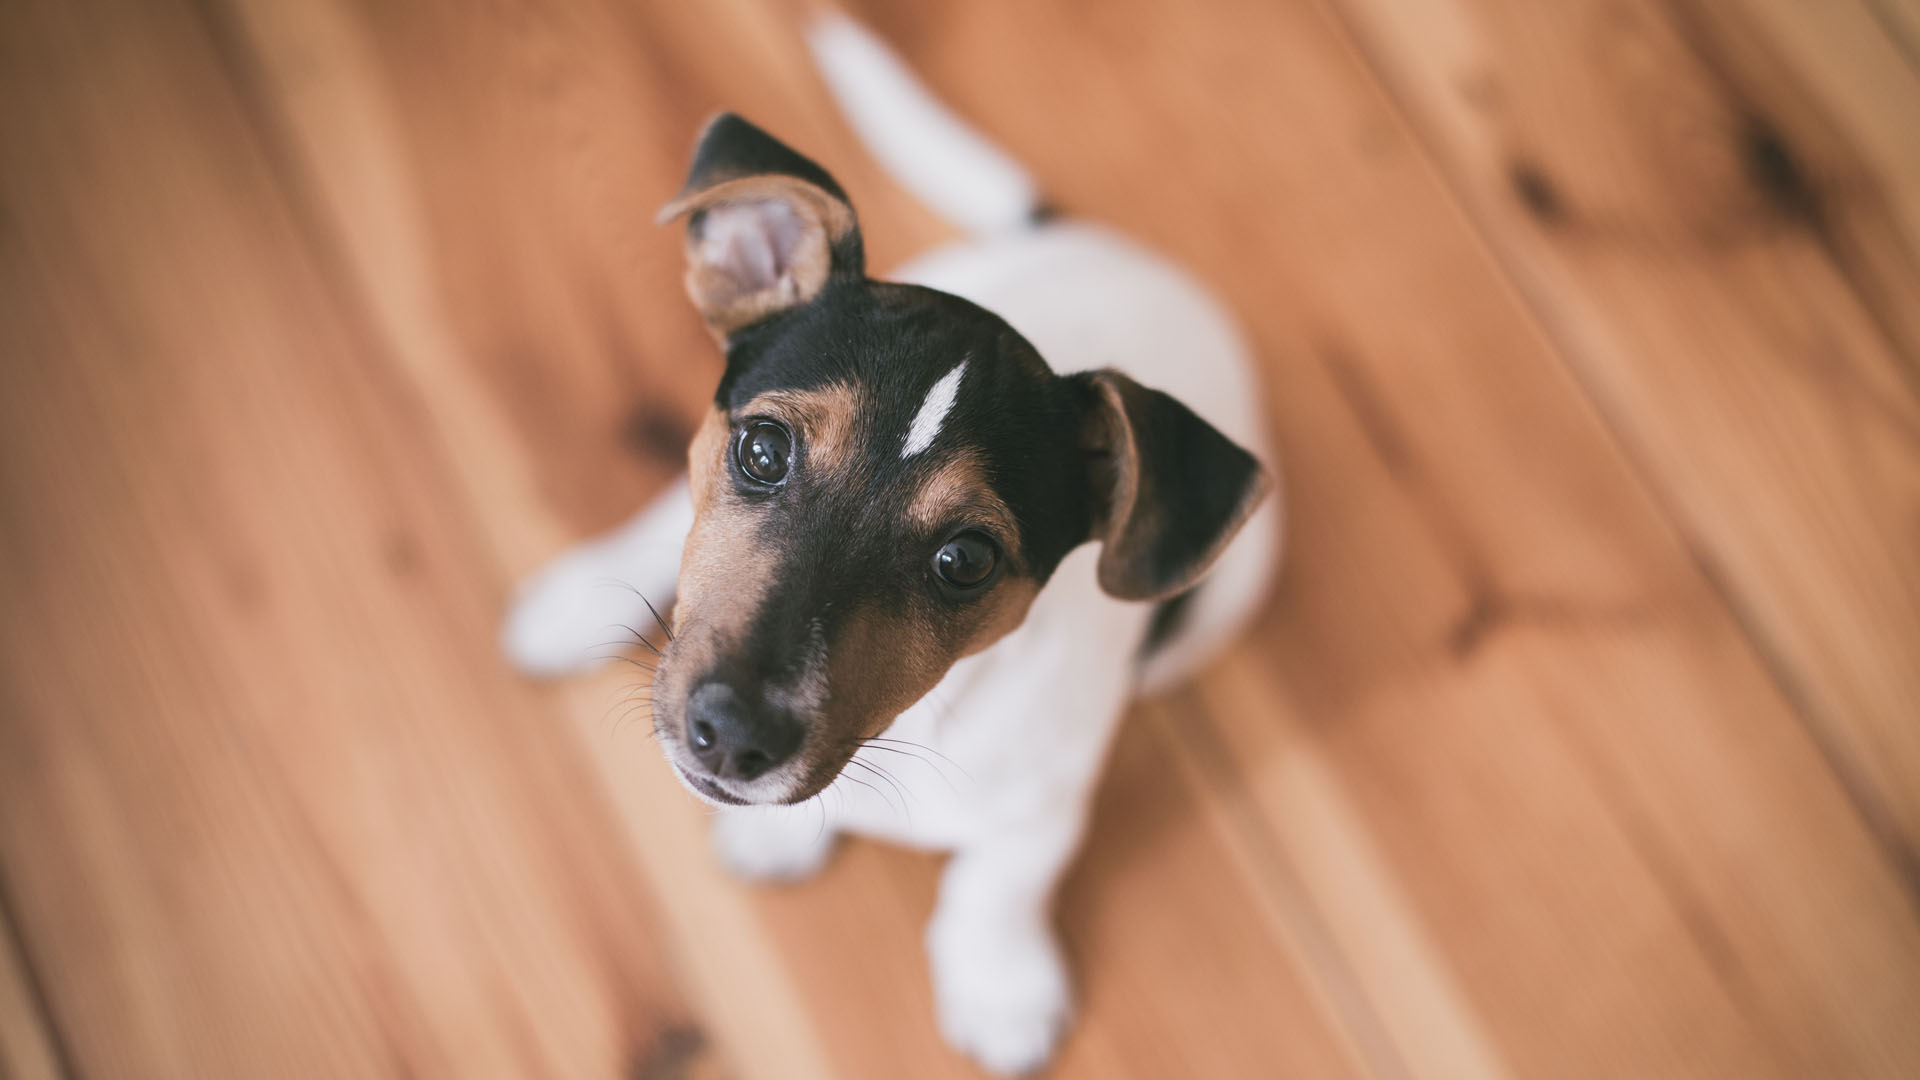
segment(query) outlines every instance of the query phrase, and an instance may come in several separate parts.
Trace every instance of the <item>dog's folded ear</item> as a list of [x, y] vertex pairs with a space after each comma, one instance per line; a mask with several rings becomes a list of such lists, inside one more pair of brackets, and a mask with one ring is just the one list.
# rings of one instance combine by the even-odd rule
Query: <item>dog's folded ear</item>
[[811, 301], [834, 278], [864, 275], [864, 253], [854, 211], [843, 190], [825, 170], [740, 117], [724, 112], [709, 123], [698, 140], [688, 178], [680, 193], [659, 212], [661, 225], [686, 216], [687, 289], [696, 307], [721, 337], [780, 311]]
[[1093, 493], [1093, 538], [1104, 543], [1097, 569], [1099, 585], [1110, 595], [1129, 601], [1166, 598], [1192, 586], [1207, 570], [1268, 493], [1270, 477], [1253, 456], [1170, 395], [1143, 386], [1118, 371], [1106, 369], [1068, 376], [1083, 387], [1081, 437]]

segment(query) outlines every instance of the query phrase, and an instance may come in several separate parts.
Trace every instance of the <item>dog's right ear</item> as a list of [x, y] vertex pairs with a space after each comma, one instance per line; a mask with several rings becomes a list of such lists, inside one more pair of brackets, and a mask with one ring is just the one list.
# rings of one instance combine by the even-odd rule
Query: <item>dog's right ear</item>
[[864, 252], [855, 214], [843, 190], [824, 169], [736, 115], [724, 112], [709, 123], [698, 140], [688, 178], [680, 193], [658, 214], [661, 225], [686, 216], [687, 287], [694, 304], [722, 340], [744, 326], [811, 300], [834, 279], [864, 275]]
[[1112, 368], [1064, 376], [1082, 392], [1082, 438], [1094, 499], [1093, 538], [1103, 542], [1096, 572], [1100, 586], [1108, 594], [1124, 600], [1160, 600], [1189, 588], [1205, 573], [1269, 492], [1271, 481], [1258, 460], [1175, 398], [1144, 386]]

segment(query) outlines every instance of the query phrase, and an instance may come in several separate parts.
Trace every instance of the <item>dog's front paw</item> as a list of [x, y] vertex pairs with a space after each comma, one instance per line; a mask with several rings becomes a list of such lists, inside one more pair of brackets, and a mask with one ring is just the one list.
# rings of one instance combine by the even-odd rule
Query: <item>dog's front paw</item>
[[825, 864], [833, 849], [837, 835], [819, 816], [779, 807], [722, 810], [712, 823], [711, 842], [721, 862], [738, 877], [758, 881], [793, 881], [811, 876]]
[[940, 1027], [947, 1042], [993, 1073], [1008, 1077], [1031, 1073], [1046, 1065], [1072, 1019], [1072, 996], [1065, 966], [1052, 935], [1039, 926], [1013, 935], [984, 925], [967, 925], [937, 918], [927, 934]]
[[633, 592], [610, 579], [603, 559], [585, 547], [561, 556], [526, 582], [517, 595], [501, 631], [501, 648], [520, 671], [537, 676], [555, 676], [585, 671], [608, 659], [623, 644], [632, 644], [630, 633], [622, 627], [644, 613], [644, 608]]

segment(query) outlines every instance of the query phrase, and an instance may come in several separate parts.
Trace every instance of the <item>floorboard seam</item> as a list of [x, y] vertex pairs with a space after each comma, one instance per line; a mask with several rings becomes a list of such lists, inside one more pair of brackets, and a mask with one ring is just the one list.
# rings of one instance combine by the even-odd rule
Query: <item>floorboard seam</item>
[[1414, 1076], [1393, 1036], [1379, 1015], [1356, 972], [1285, 854], [1284, 845], [1268, 826], [1236, 778], [1227, 749], [1205, 708], [1190, 688], [1166, 698], [1167, 713], [1177, 716], [1185, 734], [1173, 744], [1183, 748], [1207, 782], [1202, 795], [1220, 802], [1235, 833], [1253, 861], [1263, 868], [1270, 900], [1280, 909], [1281, 918], [1292, 927], [1314, 978], [1342, 1028], [1372, 1074], [1384, 1080], [1410, 1080]]
[[1871, 839], [1898, 880], [1916, 917], [1920, 919], [1920, 852], [1911, 849], [1888, 805], [1835, 737], [1822, 711], [1816, 708], [1789, 661], [1750, 606], [1741, 602], [1738, 590], [1683, 514], [1671, 489], [1661, 482], [1644, 446], [1588, 373], [1590, 363], [1552, 304], [1531, 281], [1522, 260], [1502, 241], [1425, 123], [1406, 88], [1394, 77], [1362, 27], [1358, 26], [1339, 0], [1323, 0], [1323, 7], [1339, 35], [1363, 63], [1369, 77], [1442, 184], [1453, 207], [1471, 227], [1476, 243], [1486, 251], [1539, 337], [1586, 402], [1631, 471], [1634, 481], [1661, 509], [1666, 522], [1754, 654], [1767, 679], [1793, 711]]
[[30, 1006], [51, 1052], [58, 1075], [75, 1080], [83, 1075], [75, 1064], [68, 1038], [58, 1019], [39, 966], [33, 957], [5, 867], [0, 863], [0, 934], [4, 934], [14, 955], [18, 960]]

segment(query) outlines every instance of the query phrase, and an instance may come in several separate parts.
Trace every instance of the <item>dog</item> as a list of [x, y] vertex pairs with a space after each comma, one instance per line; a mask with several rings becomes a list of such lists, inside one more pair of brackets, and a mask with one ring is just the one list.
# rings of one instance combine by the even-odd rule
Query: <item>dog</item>
[[1279, 561], [1281, 524], [1254, 365], [1230, 317], [1191, 277], [1112, 230], [1046, 215], [1027, 174], [933, 99], [877, 38], [844, 17], [824, 16], [808, 30], [815, 59], [855, 130], [904, 185], [970, 235], [880, 280], [868, 276], [855, 207], [825, 169], [739, 117], [723, 113], [700, 133], [687, 181], [660, 219], [685, 222], [686, 290], [726, 356], [724, 372], [689, 452], [687, 475], [624, 527], [565, 554], [525, 585], [503, 629], [506, 652], [525, 671], [550, 676], [589, 667], [611, 627], [646, 621], [650, 599], [673, 602], [654, 660], [652, 725], [676, 776], [695, 796], [717, 807], [713, 843], [726, 866], [751, 879], [793, 879], [815, 871], [846, 832], [951, 853], [925, 938], [942, 1032], [951, 1044], [997, 1074], [1023, 1074], [1046, 1064], [1071, 1017], [1070, 980], [1051, 921], [1051, 898], [1083, 835], [1101, 765], [1128, 701], [1187, 676], [1241, 629], [1258, 607]]

